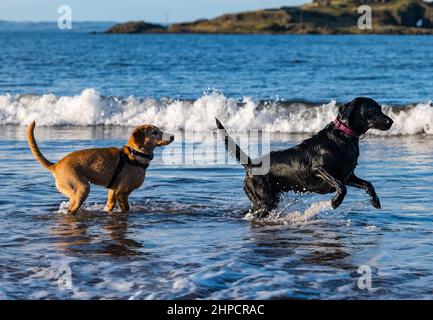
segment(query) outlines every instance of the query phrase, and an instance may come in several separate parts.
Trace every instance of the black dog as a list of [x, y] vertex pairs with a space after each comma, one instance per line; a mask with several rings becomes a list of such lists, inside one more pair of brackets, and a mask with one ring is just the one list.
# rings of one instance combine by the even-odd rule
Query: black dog
[[274, 151], [269, 154], [270, 164], [269, 171], [263, 175], [255, 175], [251, 173], [251, 169], [260, 165], [264, 157], [252, 161], [229, 136], [220, 121], [216, 119], [217, 126], [224, 138], [226, 149], [235, 154], [238, 161], [245, 159], [246, 176], [244, 182], [244, 189], [253, 206], [253, 211], [257, 213], [259, 217], [264, 217], [273, 209], [277, 207], [281, 194], [288, 191], [303, 192], [312, 192], [322, 194], [336, 192], [336, 196], [332, 200], [332, 208], [336, 208], [342, 203], [347, 192], [346, 185], [364, 189], [371, 198], [371, 203], [375, 208], [380, 209], [380, 202], [372, 184], [357, 177], [354, 172], [359, 154], [359, 137], [371, 128], [384, 131], [391, 128], [393, 121], [381, 111], [381, 105], [369, 98], [359, 97], [340, 107], [337, 119], [328, 125], [317, 134], [294, 147], [286, 150]]

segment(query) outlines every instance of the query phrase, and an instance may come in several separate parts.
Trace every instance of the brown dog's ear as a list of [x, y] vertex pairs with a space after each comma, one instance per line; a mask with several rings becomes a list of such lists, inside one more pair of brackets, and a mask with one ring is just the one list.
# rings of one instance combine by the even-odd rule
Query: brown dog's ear
[[338, 114], [338, 118], [343, 121], [346, 120], [346, 121], [348, 120], [350, 115], [354, 109], [356, 105], [356, 101], [354, 100], [350, 102], [341, 106], [339, 109]]
[[139, 147], [143, 144], [145, 136], [144, 131], [143, 129], [138, 127], [133, 130], [129, 143], [129, 144], [134, 146]]
[[132, 133], [132, 136], [137, 139], [138, 138], [139, 138], [141, 133], [139, 128], [135, 128]]
[[135, 128], [133, 132], [132, 131], [132, 135], [133, 141], [137, 144], [139, 143], [141, 136], [141, 130], [139, 128]]

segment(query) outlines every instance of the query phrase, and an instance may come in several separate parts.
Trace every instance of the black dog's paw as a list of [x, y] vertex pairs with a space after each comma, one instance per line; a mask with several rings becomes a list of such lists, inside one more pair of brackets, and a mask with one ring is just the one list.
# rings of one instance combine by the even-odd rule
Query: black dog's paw
[[333, 209], [335, 209], [339, 207], [343, 201], [343, 198], [337, 197], [336, 197], [332, 199], [331, 204]]
[[381, 206], [379, 198], [377, 195], [373, 195], [371, 198], [371, 203], [373, 207], [377, 209], [381, 209]]
[[269, 211], [265, 209], [260, 209], [262, 210], [259, 210], [255, 212], [258, 219], [262, 219], [267, 217], [270, 213]]
[[243, 212], [243, 216], [251, 216], [249, 217], [255, 219], [259, 219], [266, 218], [269, 214], [270, 213], [268, 210], [264, 209], [255, 209], [251, 208], [244, 211]]

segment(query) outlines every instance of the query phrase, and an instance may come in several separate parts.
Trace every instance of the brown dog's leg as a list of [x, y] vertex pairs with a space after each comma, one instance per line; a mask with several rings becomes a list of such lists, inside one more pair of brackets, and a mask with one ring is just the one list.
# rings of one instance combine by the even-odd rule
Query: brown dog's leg
[[76, 190], [73, 201], [70, 200], [70, 205], [68, 210], [70, 214], [75, 215], [88, 196], [90, 189], [90, 184], [88, 183], [83, 183], [79, 182], [76, 186]]
[[105, 209], [105, 211], [111, 212], [114, 208], [115, 207], [117, 202], [117, 198], [116, 194], [114, 190], [109, 190], [108, 193], [108, 198], [107, 203]]
[[122, 212], [125, 213], [129, 211], [130, 209], [129, 202], [128, 204], [128, 199], [129, 193], [123, 193], [118, 195], [119, 206], [120, 206]]

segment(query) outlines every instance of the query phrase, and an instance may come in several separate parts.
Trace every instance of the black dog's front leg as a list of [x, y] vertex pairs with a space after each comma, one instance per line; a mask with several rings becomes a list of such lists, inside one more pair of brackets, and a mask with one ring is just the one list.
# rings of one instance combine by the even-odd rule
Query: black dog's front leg
[[343, 201], [347, 192], [347, 189], [345, 185], [340, 181], [332, 176], [324, 167], [320, 166], [315, 166], [312, 168], [316, 176], [321, 178], [322, 179], [327, 182], [336, 189], [337, 193], [335, 197], [332, 199], [331, 203], [333, 208], [336, 209]]
[[369, 182], [359, 178], [354, 174], [352, 174], [349, 178], [347, 182], [347, 185], [352, 186], [358, 188], [364, 189], [371, 199], [371, 203], [375, 209], [381, 209], [380, 201], [372, 184], [372, 183]]

